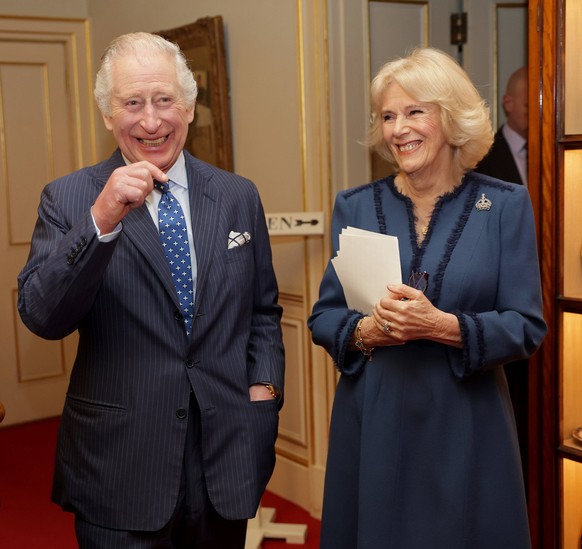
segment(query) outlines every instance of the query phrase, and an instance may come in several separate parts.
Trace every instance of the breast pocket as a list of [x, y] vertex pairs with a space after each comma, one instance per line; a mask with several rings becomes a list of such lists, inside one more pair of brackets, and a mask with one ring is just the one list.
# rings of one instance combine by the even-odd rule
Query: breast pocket
[[252, 244], [246, 244], [245, 245], [232, 248], [226, 250], [226, 262], [229, 263], [241, 261], [250, 261], [252, 257]]

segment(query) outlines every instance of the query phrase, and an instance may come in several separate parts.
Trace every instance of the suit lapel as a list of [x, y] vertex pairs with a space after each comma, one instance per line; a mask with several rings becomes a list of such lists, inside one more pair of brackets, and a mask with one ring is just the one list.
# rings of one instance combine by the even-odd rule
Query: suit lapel
[[[216, 243], [220, 203], [220, 195], [215, 186], [211, 184], [212, 174], [203, 164], [199, 164], [193, 157], [185, 153], [186, 159], [192, 228], [197, 266], [197, 276], [195, 310], [195, 315], [198, 311], [200, 306], [200, 297], [203, 293], [211, 264], [217, 246], [220, 242]], [[228, 245], [225, 240], [224, 246]]]
[[[124, 236], [141, 252], [145, 259], [144, 268], [152, 268], [161, 281], [163, 286], [172, 298], [176, 306], [179, 307], [176, 293], [169, 268], [159, 238], [159, 234], [146, 204], [139, 208], [132, 210], [122, 221], [123, 226], [122, 237]], [[103, 187], [115, 169], [126, 164], [118, 148], [104, 164], [98, 178], [99, 184]]]
[[163, 286], [172, 298], [176, 306], [179, 307], [175, 288], [172, 279], [170, 270], [160, 242], [158, 230], [154, 223], [150, 213], [145, 203], [140, 208], [133, 210], [127, 215], [123, 221], [123, 233], [144, 256], [146, 265], [153, 269], [160, 280]]
[[519, 170], [508, 142], [507, 141], [501, 130], [499, 130], [500, 136], [501, 136], [500, 145], [503, 149], [503, 154], [499, 157], [505, 159], [502, 163], [504, 176], [500, 179], [517, 184], [523, 184]]
[[[197, 276], [195, 314], [198, 312], [201, 296], [203, 292], [216, 246], [227, 246], [226, 240], [222, 243], [216, 242], [220, 203], [220, 194], [211, 182], [214, 174], [185, 151], [192, 227], [197, 267]], [[166, 290], [172, 297], [177, 307], [179, 306], [169, 267], [159, 240], [159, 235], [146, 204], [132, 211], [123, 220], [123, 233], [144, 256], [146, 264], [155, 271]], [[105, 164], [99, 178], [103, 187], [113, 171], [125, 163], [118, 149]]]

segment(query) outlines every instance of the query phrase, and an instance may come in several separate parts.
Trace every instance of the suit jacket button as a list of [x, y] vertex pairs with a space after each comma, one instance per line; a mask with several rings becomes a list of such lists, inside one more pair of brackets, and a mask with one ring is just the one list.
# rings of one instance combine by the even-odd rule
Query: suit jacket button
[[187, 369], [188, 368], [192, 368], [194, 365], [194, 363], [192, 359], [188, 359], [186, 362]]
[[179, 310], [175, 310], [174, 314], [174, 318], [178, 321], [182, 321], [185, 319]]
[[67, 264], [69, 265], [73, 265], [74, 263], [74, 258], [73, 258], [69, 256], [67, 258]]
[[178, 409], [176, 413], [176, 417], [179, 419], [185, 419], [187, 416], [187, 411], [184, 409]]

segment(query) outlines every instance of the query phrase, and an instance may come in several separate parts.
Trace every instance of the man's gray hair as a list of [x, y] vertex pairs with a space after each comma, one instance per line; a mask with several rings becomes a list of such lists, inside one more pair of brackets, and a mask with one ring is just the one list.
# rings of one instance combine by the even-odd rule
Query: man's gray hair
[[149, 56], [162, 53], [174, 58], [178, 82], [183, 92], [183, 97], [187, 108], [193, 107], [197, 94], [197, 85], [184, 55], [178, 46], [158, 35], [142, 32], [136, 32], [122, 35], [113, 40], [103, 54], [100, 68], [96, 76], [96, 82], [94, 92], [94, 97], [101, 112], [106, 115], [111, 115], [112, 71], [113, 62], [117, 59], [127, 55], [132, 55], [139, 59], [146, 60]]

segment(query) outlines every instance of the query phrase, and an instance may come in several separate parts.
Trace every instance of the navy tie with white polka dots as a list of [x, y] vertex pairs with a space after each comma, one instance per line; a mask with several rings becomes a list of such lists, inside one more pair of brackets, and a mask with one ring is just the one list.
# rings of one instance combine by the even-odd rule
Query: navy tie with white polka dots
[[193, 316], [193, 284], [191, 260], [187, 229], [183, 210], [179, 202], [172, 194], [169, 189], [169, 183], [154, 181], [154, 187], [162, 194], [158, 207], [158, 218], [160, 238], [172, 275], [183, 317], [187, 334], [191, 332]]

